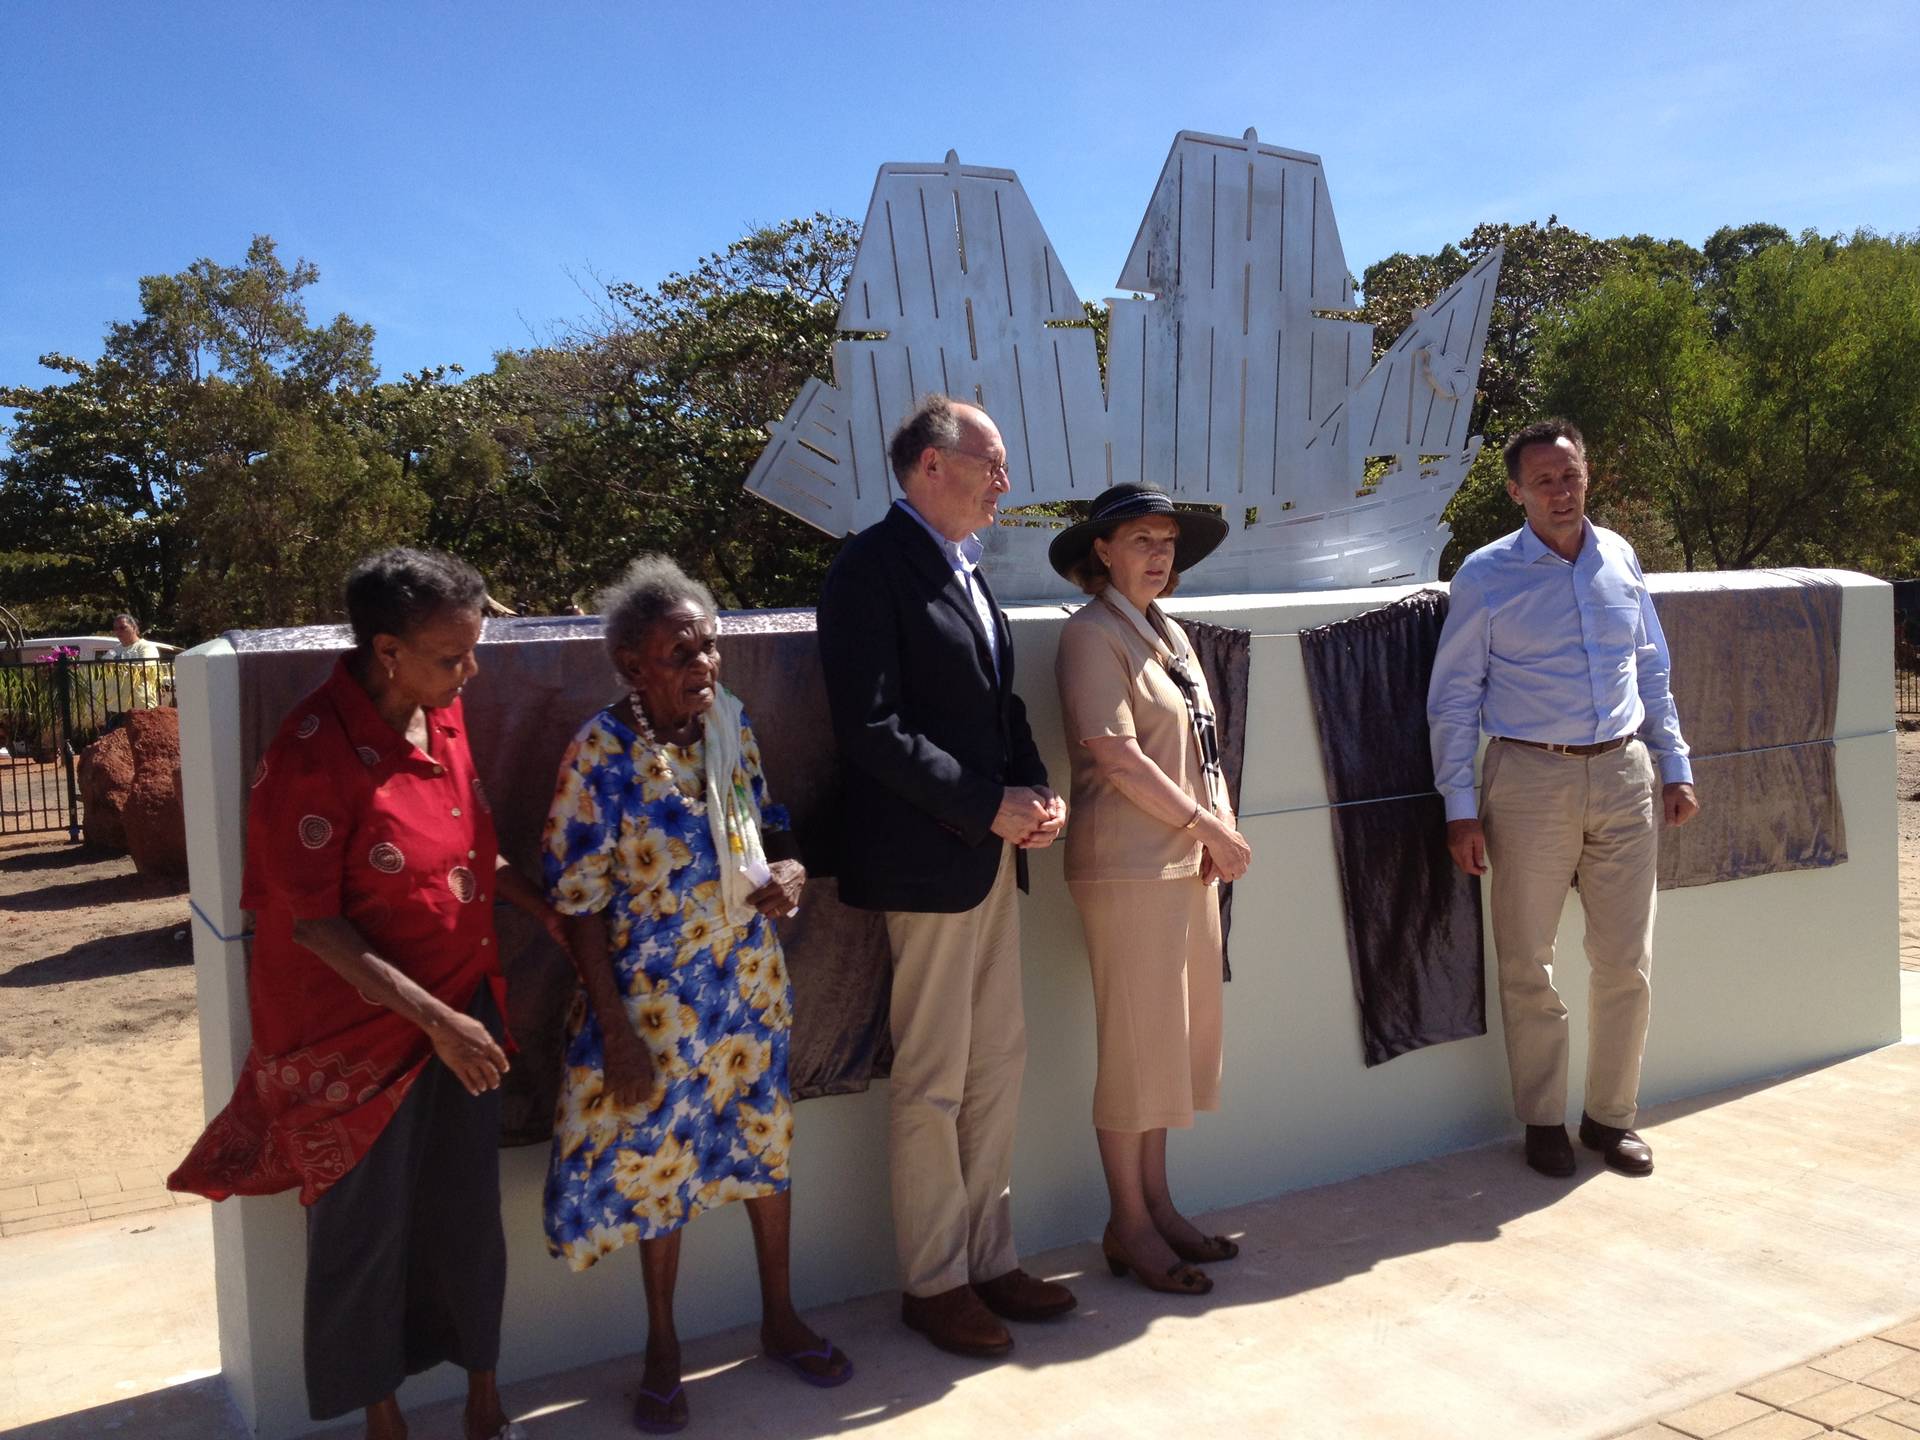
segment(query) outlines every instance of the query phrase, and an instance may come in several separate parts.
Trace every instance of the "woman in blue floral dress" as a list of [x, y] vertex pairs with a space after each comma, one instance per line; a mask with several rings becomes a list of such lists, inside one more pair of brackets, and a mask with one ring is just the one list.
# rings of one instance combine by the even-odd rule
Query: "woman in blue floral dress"
[[584, 985], [570, 1020], [544, 1209], [549, 1249], [579, 1271], [632, 1240], [639, 1243], [649, 1314], [646, 1366], [634, 1419], [641, 1430], [666, 1434], [688, 1423], [672, 1306], [682, 1227], [696, 1215], [734, 1199], [746, 1201], [760, 1271], [764, 1351], [813, 1385], [838, 1385], [853, 1373], [847, 1357], [805, 1326], [792, 1306], [788, 1278], [792, 1113], [786, 1074], [792, 998], [772, 917], [793, 913], [806, 875], [791, 851], [787, 814], [768, 797], [756, 741], [736, 698], [719, 686], [718, 623], [712, 596], [667, 558], [639, 559], [602, 599], [608, 649], [631, 693], [589, 719], [564, 756], [544, 837], [544, 875]]

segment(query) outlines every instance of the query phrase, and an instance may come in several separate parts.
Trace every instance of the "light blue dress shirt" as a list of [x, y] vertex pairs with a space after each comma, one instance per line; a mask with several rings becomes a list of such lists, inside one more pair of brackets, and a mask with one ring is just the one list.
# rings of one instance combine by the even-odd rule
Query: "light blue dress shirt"
[[934, 541], [949, 564], [962, 591], [969, 599], [985, 633], [996, 677], [1000, 670], [999, 640], [992, 602], [975, 574], [984, 551], [983, 543], [974, 534], [957, 543], [936, 530], [905, 498], [897, 498], [894, 503], [918, 523]]
[[1554, 744], [1591, 744], [1637, 734], [1649, 748], [1664, 783], [1692, 782], [1691, 767], [1669, 687], [1670, 653], [1632, 546], [1615, 533], [1584, 521], [1583, 544], [1573, 563], [1551, 550], [1528, 525], [1470, 555], [1452, 580], [1449, 612], [1438, 645], [1427, 704], [1435, 779], [1449, 820], [1477, 818], [1474, 763], [1480, 733]]

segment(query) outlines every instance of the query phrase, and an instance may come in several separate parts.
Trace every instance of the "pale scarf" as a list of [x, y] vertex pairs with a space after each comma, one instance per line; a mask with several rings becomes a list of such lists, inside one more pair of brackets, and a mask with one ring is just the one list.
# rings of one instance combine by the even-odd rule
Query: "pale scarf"
[[761, 838], [758, 811], [744, 763], [741, 740], [743, 708], [737, 698], [722, 686], [715, 685], [715, 698], [704, 717], [704, 761], [706, 808], [719, 871], [720, 894], [728, 924], [744, 930], [760, 913], [747, 899], [771, 877]]
[[1140, 633], [1182, 694], [1187, 706], [1190, 729], [1202, 763], [1208, 808], [1221, 813], [1225, 795], [1224, 774], [1219, 752], [1216, 722], [1199, 663], [1183, 630], [1166, 616], [1155, 601], [1148, 604], [1157, 625], [1111, 584], [1100, 595]]

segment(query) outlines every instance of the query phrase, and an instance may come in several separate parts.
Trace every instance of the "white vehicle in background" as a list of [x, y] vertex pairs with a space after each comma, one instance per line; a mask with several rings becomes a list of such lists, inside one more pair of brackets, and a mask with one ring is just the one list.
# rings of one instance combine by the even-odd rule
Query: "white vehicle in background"
[[[17, 649], [17, 653], [8, 657], [27, 662], [39, 660], [53, 655], [63, 648], [75, 651], [77, 660], [95, 660], [101, 658], [120, 643], [113, 635], [38, 636], [25, 640]], [[163, 657], [169, 659], [178, 652], [180, 647], [162, 642], [153, 642]]]

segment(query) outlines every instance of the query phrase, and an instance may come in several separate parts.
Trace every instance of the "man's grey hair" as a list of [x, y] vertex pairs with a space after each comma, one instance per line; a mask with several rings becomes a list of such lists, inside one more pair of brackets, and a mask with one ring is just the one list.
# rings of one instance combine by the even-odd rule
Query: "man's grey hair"
[[131, 615], [123, 612], [114, 616], [111, 624], [116, 627], [123, 621], [134, 628], [138, 632], [140, 628], [138, 620]]
[[712, 593], [704, 584], [687, 575], [673, 559], [663, 554], [646, 554], [632, 561], [620, 580], [601, 592], [596, 603], [603, 618], [605, 645], [618, 666], [617, 648], [639, 649], [649, 629], [665, 614], [684, 603], [693, 603], [709, 616], [717, 618], [718, 610]]
[[889, 461], [895, 476], [903, 485], [916, 470], [927, 448], [958, 448], [962, 437], [961, 423], [955, 408], [969, 403], [943, 394], [931, 394], [922, 399], [911, 414], [896, 429], [889, 443]]

